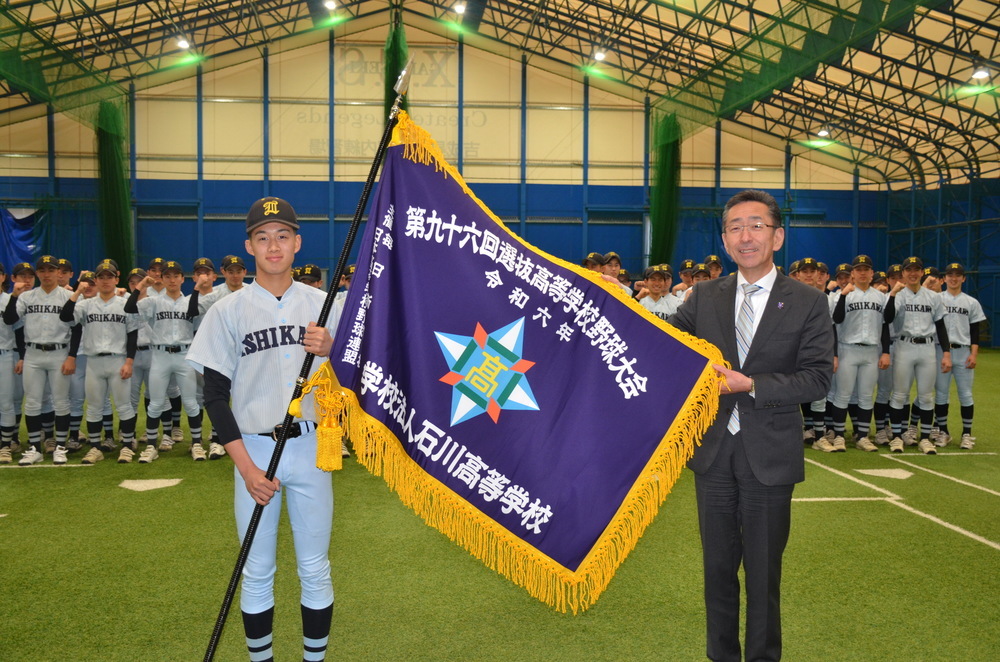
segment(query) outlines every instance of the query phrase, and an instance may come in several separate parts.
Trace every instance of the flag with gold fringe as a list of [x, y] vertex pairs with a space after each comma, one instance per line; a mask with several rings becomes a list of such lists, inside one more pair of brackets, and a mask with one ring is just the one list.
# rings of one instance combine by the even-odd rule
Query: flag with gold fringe
[[488, 565], [559, 611], [581, 612], [595, 602], [657, 512], [717, 410], [719, 384], [710, 364], [723, 362], [716, 347], [679, 332], [638, 305], [617, 285], [535, 248], [515, 235], [475, 197], [429, 135], [401, 112], [362, 240], [357, 267], [327, 366], [327, 383], [316, 389], [317, 409], [326, 411], [323, 425], [344, 424], [361, 463], [387, 482], [409, 508]]

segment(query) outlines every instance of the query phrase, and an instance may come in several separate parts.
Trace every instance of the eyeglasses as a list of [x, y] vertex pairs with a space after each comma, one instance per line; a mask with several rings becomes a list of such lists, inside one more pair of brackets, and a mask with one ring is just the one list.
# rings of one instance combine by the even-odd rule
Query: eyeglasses
[[771, 225], [759, 222], [757, 223], [742, 225], [733, 225], [727, 226], [724, 230], [725, 233], [731, 236], [737, 236], [742, 234], [746, 230], [755, 235], [763, 232], [765, 228], [777, 228], [777, 225]]

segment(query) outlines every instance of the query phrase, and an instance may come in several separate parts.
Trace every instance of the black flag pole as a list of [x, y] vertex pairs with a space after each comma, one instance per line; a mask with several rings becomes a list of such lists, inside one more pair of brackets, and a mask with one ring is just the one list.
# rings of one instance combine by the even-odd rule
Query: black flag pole
[[[317, 323], [321, 327], [325, 326], [335, 298], [337, 288], [331, 285], [339, 283], [343, 274], [377, 175], [383, 161], [400, 108], [407, 91], [411, 72], [412, 58], [410, 58], [394, 86], [396, 97], [390, 110], [385, 129], [379, 144], [332, 278]], [[204, 657], [205, 662], [213, 660], [233, 599], [265, 506], [256, 503]], [[267, 480], [273, 480], [287, 439], [287, 433], [295, 418], [286, 410], [265, 475]], [[315, 355], [307, 353], [295, 385], [290, 403], [300, 397], [311, 370]]]

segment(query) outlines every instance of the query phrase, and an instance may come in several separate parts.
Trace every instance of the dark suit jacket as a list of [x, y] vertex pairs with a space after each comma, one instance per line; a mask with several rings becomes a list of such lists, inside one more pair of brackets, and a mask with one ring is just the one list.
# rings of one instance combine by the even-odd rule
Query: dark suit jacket
[[695, 473], [704, 473], [712, 465], [735, 403], [739, 403], [742, 439], [749, 463], [758, 481], [766, 485], [792, 484], [804, 480], [804, 450], [800, 404], [825, 398], [830, 386], [833, 372], [834, 336], [827, 298], [823, 293], [778, 273], [744, 365], [739, 365], [735, 329], [735, 309], [738, 286], [736, 275], [698, 283], [687, 299], [669, 320], [675, 327], [715, 344], [734, 369], [755, 379], [755, 398], [746, 393], [721, 395], [718, 414], [688, 465]]

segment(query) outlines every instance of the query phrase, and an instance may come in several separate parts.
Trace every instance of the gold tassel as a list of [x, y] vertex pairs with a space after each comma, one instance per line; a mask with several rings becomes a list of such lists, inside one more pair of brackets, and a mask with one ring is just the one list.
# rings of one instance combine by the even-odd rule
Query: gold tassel
[[336, 379], [329, 361], [325, 361], [303, 387], [301, 396], [290, 403], [288, 411], [294, 418], [301, 418], [302, 414], [301, 400], [307, 394], [315, 389], [314, 404], [317, 420], [317, 452], [316, 467], [324, 471], [340, 470], [343, 464], [341, 443], [344, 431], [339, 421], [346, 399], [345, 394], [335, 386]]

